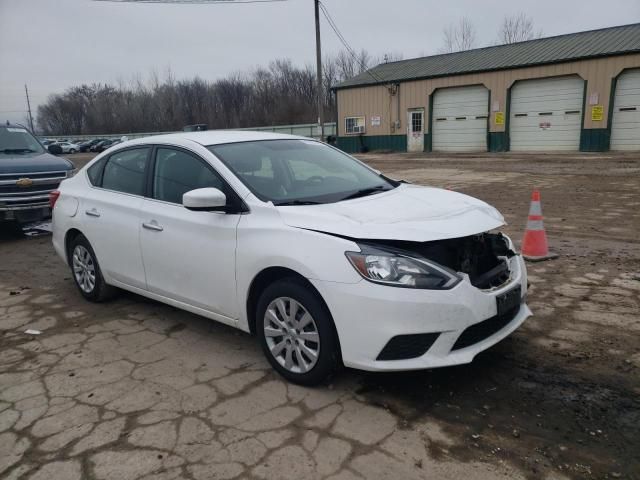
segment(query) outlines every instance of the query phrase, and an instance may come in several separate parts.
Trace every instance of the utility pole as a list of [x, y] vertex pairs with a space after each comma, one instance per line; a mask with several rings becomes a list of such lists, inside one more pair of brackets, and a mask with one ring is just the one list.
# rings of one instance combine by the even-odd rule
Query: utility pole
[[317, 98], [318, 120], [320, 127], [321, 141], [325, 141], [324, 126], [324, 112], [323, 91], [322, 70], [321, 47], [320, 27], [319, 6], [319, 0], [314, 0], [315, 14], [316, 45], [317, 67]]
[[31, 131], [32, 134], [36, 134], [35, 133], [33, 122], [33, 119], [30, 105], [30, 101], [28, 91], [27, 84], [25, 84], [25, 91], [27, 104], [28, 110], [29, 119]]

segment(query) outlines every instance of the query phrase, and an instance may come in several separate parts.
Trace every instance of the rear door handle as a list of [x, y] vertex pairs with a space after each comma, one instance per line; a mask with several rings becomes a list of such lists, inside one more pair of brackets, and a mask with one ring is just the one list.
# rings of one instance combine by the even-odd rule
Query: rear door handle
[[100, 213], [94, 208], [90, 210], [86, 210], [85, 213], [86, 215], [94, 217], [100, 217]]
[[157, 224], [157, 222], [155, 220], [148, 223], [144, 223], [142, 224], [143, 228], [150, 230], [157, 231], [163, 231], [163, 227]]

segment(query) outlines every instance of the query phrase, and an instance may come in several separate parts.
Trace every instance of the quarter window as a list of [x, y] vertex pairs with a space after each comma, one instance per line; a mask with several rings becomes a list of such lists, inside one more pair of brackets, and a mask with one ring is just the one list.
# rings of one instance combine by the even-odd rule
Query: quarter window
[[345, 122], [345, 128], [346, 134], [356, 134], [365, 133], [365, 116], [360, 116], [358, 117], [346, 117]]
[[89, 179], [90, 183], [94, 186], [101, 186], [101, 181], [102, 171], [104, 167], [106, 160], [106, 156], [96, 162], [92, 166], [88, 168], [87, 172]]
[[144, 184], [145, 172], [149, 148], [138, 148], [136, 149], [120, 151], [110, 156], [104, 168], [102, 183], [102, 188], [135, 195], [144, 195]]
[[197, 157], [181, 150], [165, 148], [157, 148], [156, 161], [153, 182], [153, 194], [155, 199], [177, 204], [182, 204], [182, 196], [188, 191], [200, 188], [216, 188], [224, 191], [224, 184], [218, 175], [203, 161]]

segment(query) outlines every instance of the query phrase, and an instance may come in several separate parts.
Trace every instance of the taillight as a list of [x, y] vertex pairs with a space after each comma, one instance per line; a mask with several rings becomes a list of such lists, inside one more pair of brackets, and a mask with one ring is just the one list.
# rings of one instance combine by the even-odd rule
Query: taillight
[[60, 195], [60, 191], [58, 190], [54, 190], [49, 193], [49, 204], [51, 209], [53, 209]]

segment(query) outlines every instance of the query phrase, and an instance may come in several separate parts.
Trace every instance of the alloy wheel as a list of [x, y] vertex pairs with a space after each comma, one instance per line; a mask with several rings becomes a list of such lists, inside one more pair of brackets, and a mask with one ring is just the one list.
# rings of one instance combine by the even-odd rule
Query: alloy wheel
[[74, 249], [72, 259], [72, 265], [75, 278], [78, 285], [83, 292], [90, 294], [94, 290], [96, 281], [96, 270], [95, 263], [91, 254], [83, 245], [77, 245]]
[[320, 336], [314, 319], [304, 306], [290, 297], [280, 297], [273, 300], [267, 307], [264, 317], [264, 334], [269, 351], [276, 361], [287, 370], [294, 373], [305, 373], [311, 370], [317, 363], [320, 351]]

